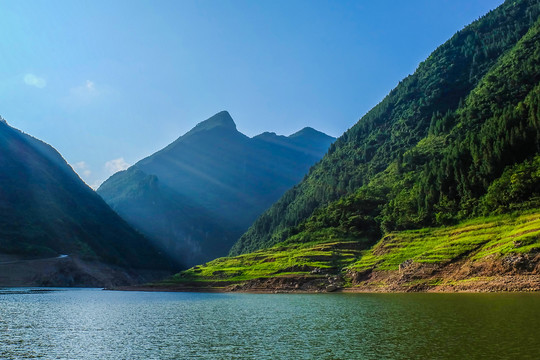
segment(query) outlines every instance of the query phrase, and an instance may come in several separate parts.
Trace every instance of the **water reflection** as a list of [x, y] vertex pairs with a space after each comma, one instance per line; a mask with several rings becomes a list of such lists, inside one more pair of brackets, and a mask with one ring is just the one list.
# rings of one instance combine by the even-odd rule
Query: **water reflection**
[[112, 292], [88, 289], [42, 292], [37, 289], [1, 289], [0, 294], [0, 358], [111, 359], [462, 359], [482, 358], [501, 359], [513, 358], [534, 359], [540, 351], [540, 294], [343, 294], [289, 295], [164, 293]]

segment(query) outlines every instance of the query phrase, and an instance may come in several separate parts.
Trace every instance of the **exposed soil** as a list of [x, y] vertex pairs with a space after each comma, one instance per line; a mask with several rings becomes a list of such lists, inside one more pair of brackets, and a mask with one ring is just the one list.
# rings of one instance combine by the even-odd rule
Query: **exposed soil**
[[481, 261], [462, 260], [444, 264], [432, 264], [409, 262], [403, 263], [398, 271], [351, 272], [347, 275], [352, 279], [352, 287], [346, 291], [373, 292], [483, 292], [506, 291], [540, 291], [540, 253], [535, 254], [518, 254], [500, 259], [488, 259]]

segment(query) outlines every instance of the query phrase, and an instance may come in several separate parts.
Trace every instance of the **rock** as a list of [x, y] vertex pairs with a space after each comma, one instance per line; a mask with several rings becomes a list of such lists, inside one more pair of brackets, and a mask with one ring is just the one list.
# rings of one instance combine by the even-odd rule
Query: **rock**
[[353, 282], [354, 283], [358, 283], [367, 279], [372, 272], [371, 268], [361, 271], [349, 270], [347, 273], [347, 277], [351, 278]]
[[509, 255], [502, 259], [503, 266], [508, 270], [521, 271], [528, 271], [532, 270], [533, 266], [530, 260], [528, 255], [518, 254], [514, 255]]
[[337, 290], [338, 289], [337, 286], [333, 285], [328, 285], [326, 288], [326, 292], [333, 292]]
[[411, 265], [412, 265], [413, 261], [412, 259], [408, 259], [399, 265], [399, 272], [401, 272], [405, 270], [405, 269]]
[[238, 284], [235, 285], [230, 288], [230, 291], [238, 291], [242, 289], [242, 286]]

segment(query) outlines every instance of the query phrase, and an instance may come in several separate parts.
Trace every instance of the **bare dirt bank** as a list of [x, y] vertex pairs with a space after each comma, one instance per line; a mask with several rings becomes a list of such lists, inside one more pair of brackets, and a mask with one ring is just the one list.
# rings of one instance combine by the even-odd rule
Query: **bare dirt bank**
[[325, 293], [332, 292], [355, 293], [387, 293], [410, 292], [439, 292], [443, 293], [462, 292], [535, 292], [540, 291], [540, 275], [516, 275], [514, 276], [497, 276], [472, 278], [461, 281], [449, 281], [444, 284], [422, 284], [418, 283], [402, 284], [398, 281], [385, 283], [382, 279], [378, 283], [374, 277], [372, 282], [364, 282], [354, 285], [341, 286], [332, 284], [323, 279], [319, 280], [308, 279], [299, 277], [262, 279], [254, 280], [245, 283], [225, 286], [214, 286], [207, 284], [195, 284], [170, 286], [156, 285], [144, 285], [113, 287], [108, 289], [113, 290], [129, 291], [178, 292], [232, 292], [255, 293]]
[[540, 253], [536, 254], [519, 254], [497, 259], [486, 259], [482, 261], [473, 261], [469, 259], [460, 260], [444, 264], [435, 264], [410, 262], [402, 264], [398, 271], [349, 272], [353, 286], [351, 290], [378, 292], [414, 291], [421, 292], [478, 292], [513, 291], [540, 291]]

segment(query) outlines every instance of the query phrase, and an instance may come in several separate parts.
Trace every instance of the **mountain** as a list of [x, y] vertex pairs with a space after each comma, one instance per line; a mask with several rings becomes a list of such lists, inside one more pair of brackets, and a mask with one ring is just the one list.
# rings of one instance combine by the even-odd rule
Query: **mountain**
[[[508, 1], [457, 33], [419, 65], [415, 73], [402, 80], [384, 99], [338, 139], [330, 148], [328, 153], [310, 172], [302, 182], [285, 193], [282, 198], [258, 218], [231, 250], [232, 256], [271, 246], [283, 241], [295, 232], [294, 227], [307, 220], [315, 211], [382, 179], [393, 166], [398, 166], [400, 172], [407, 173], [407, 166], [425, 170], [407, 176], [419, 176], [418, 180], [404, 178], [404, 173], [386, 183], [395, 192], [388, 196], [387, 191], [370, 191], [371, 195], [379, 197], [385, 208], [384, 231], [443, 223], [442, 218], [454, 219], [466, 217], [476, 207], [475, 203], [487, 190], [489, 184], [501, 174], [506, 166], [531, 158], [537, 150], [536, 120], [526, 121], [503, 120], [498, 112], [509, 112], [528, 97], [533, 96], [538, 75], [535, 60], [534, 45], [523, 38], [537, 21], [540, 6], [536, 0]], [[375, 239], [380, 234], [378, 221], [368, 226]], [[412, 209], [401, 209], [395, 205], [402, 205], [407, 197]], [[516, 46], [527, 46], [526, 54], [519, 52]], [[409, 186], [413, 186], [415, 193], [406, 193]], [[434, 219], [439, 209], [444, 209], [438, 219]], [[510, 67], [518, 59], [521, 64]]]
[[109, 205], [129, 223], [153, 240], [162, 249], [173, 255], [187, 267], [227, 254], [231, 246], [256, 218], [289, 188], [302, 179], [312, 165], [324, 155], [334, 138], [308, 127], [288, 137], [269, 132], [250, 138], [239, 132], [229, 112], [223, 111], [197, 125], [191, 130], [163, 149], [148, 157], [126, 170], [115, 174], [102, 184], [97, 191]]
[[[56, 150], [49, 145], [11, 127], [2, 119], [0, 126], [0, 265], [8, 263], [22, 262], [45, 258], [59, 257], [64, 259], [57, 267], [67, 275], [73, 275], [68, 268], [61, 268], [62, 264], [80, 268], [75, 269], [78, 275], [91, 280], [81, 281], [62, 282], [63, 285], [102, 285], [112, 283], [134, 282], [125, 276], [120, 279], [113, 279], [109, 276], [106, 282], [91, 276], [92, 268], [106, 266], [122, 271], [127, 269], [152, 270], [170, 270], [170, 260], [160, 254], [148, 240], [134, 230], [123, 220], [91, 189], [80, 179]], [[44, 283], [29, 281], [33, 285], [45, 284], [55, 284], [54, 280], [43, 279]], [[76, 259], [76, 265], [70, 259]], [[79, 267], [86, 267], [88, 272]]]
[[341, 287], [362, 291], [462, 291], [540, 290], [540, 2], [530, 0], [512, 1], [505, 3], [457, 33], [436, 50], [378, 104], [335, 142], [321, 161], [312, 168], [307, 176], [257, 219], [231, 250], [231, 257], [218, 259], [182, 272], [158, 285], [168, 287], [228, 286], [232, 290], [320, 290], [333, 291]]

